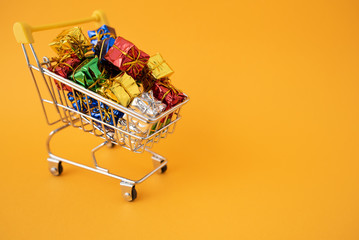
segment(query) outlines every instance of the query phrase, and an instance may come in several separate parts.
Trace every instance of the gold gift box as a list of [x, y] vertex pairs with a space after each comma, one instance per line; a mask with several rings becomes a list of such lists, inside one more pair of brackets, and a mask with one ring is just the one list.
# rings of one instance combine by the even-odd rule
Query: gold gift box
[[125, 73], [116, 77], [114, 80], [113, 84], [110, 89], [117, 99], [120, 104], [126, 107], [128, 107], [132, 100], [136, 97], [141, 94], [141, 93], [134, 79], [130, 76]]
[[89, 41], [85, 36], [82, 31], [80, 27], [75, 27], [62, 31], [53, 42], [49, 44], [52, 49], [60, 56], [67, 54], [75, 53], [80, 59], [84, 57], [85, 53], [90, 50], [91, 50], [92, 46]]
[[155, 79], [160, 79], [166, 77], [168, 77], [174, 73], [174, 72], [162, 57], [159, 52], [155, 55], [150, 57], [147, 64], [153, 77], [157, 78]]

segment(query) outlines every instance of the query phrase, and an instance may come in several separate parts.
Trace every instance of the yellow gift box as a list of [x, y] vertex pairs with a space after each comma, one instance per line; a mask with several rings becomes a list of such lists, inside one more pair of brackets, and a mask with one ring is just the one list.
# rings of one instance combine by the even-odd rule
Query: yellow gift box
[[126, 107], [128, 107], [132, 100], [136, 97], [141, 94], [141, 93], [134, 79], [130, 76], [125, 73], [121, 74], [123, 75], [118, 76], [114, 79], [113, 84], [110, 89], [117, 99], [120, 104]]
[[75, 27], [65, 30], [59, 34], [53, 42], [49, 44], [52, 49], [60, 56], [62, 56], [66, 54], [70, 54], [75, 53], [80, 59], [84, 57], [85, 53], [90, 50], [91, 50], [92, 46], [89, 41], [83, 33], [80, 27]]
[[166, 77], [168, 77], [174, 73], [174, 72], [171, 68], [162, 57], [159, 52], [155, 55], [150, 57], [148, 61], [147, 65], [153, 77], [157, 78], [155, 79], [160, 79]]

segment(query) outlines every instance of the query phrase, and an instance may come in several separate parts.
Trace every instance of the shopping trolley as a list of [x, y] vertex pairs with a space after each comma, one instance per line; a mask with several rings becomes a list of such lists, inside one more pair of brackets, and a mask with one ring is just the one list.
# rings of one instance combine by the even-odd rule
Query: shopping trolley
[[[161, 173], [167, 171], [167, 162], [166, 158], [150, 150], [154, 144], [167, 137], [168, 133], [173, 133], [177, 122], [181, 119], [180, 114], [181, 107], [189, 101], [189, 97], [186, 94], [186, 99], [181, 103], [164, 112], [157, 117], [153, 118], [145, 116], [101, 96], [83, 87], [48, 70], [50, 64], [49, 59], [45, 57], [40, 61], [33, 46], [34, 41], [32, 33], [40, 31], [94, 22], [99, 26], [107, 23], [107, 19], [103, 11], [95, 10], [91, 17], [79, 20], [34, 27], [24, 23], [15, 23], [13, 29], [17, 42], [21, 44], [30, 73], [34, 81], [35, 85], [46, 120], [49, 126], [59, 123], [64, 123], [50, 133], [47, 140], [48, 162], [50, 172], [55, 176], [59, 176], [63, 171], [63, 162], [121, 180], [120, 184], [123, 197], [128, 201], [133, 201], [137, 196], [135, 185], [143, 182], [156, 172]], [[134, 180], [111, 173], [108, 169], [100, 167], [96, 159], [95, 153], [106, 145], [110, 147], [117, 145], [136, 153], [148, 152], [152, 157], [154, 169], [138, 180]], [[70, 126], [81, 129], [105, 140], [92, 150], [93, 166], [85, 165], [53, 154], [50, 148], [50, 143], [53, 136], [57, 133]], [[63, 88], [63, 84], [69, 86], [72, 90], [74, 101], [83, 100], [74, 92], [79, 93], [86, 98], [87, 106], [91, 98], [96, 100], [100, 112], [101, 120], [92, 117], [90, 113], [90, 107], [88, 106], [88, 111], [78, 111], [81, 109], [75, 109], [69, 100], [66, 96], [66, 92]], [[102, 104], [107, 105], [112, 117], [113, 125], [103, 120]], [[149, 127], [146, 135], [136, 133], [133, 128], [137, 124], [141, 124]], [[124, 112], [124, 116], [116, 122], [114, 116], [114, 111]], [[31, 50], [35, 63], [29, 59], [28, 49]], [[50, 115], [55, 116], [53, 121], [50, 119]], [[53, 108], [51, 114], [49, 107]]]

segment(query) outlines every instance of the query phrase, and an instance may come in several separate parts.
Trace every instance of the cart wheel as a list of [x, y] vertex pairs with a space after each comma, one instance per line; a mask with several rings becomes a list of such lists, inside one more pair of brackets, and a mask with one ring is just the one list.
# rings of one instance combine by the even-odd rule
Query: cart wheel
[[125, 200], [130, 202], [134, 201], [137, 197], [137, 192], [135, 188], [135, 185], [129, 184], [125, 182], [121, 182], [121, 185], [122, 195]]
[[116, 145], [114, 143], [110, 142], [108, 142], [107, 145], [108, 148], [112, 148]]
[[60, 161], [57, 165], [57, 167], [55, 164], [55, 167], [52, 163], [51, 165], [53, 165], [49, 167], [49, 169], [52, 175], [53, 174], [55, 176], [60, 176], [62, 174], [63, 170], [62, 162]]
[[[166, 172], [168, 167], [167, 168], [167, 164], [161, 168], [161, 172], [160, 173], [162, 174]], [[164, 160], [162, 160], [161, 162], [162, 164]]]
[[132, 200], [130, 201], [134, 201], [137, 197], [137, 192], [135, 188], [135, 186], [133, 186], [131, 190], [132, 196]]

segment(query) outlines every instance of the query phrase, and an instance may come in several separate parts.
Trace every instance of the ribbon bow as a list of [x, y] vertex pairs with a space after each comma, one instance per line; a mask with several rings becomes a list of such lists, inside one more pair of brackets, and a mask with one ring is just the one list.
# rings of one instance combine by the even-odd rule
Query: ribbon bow
[[[138, 54], [136, 58], [133, 57], [127, 53], [123, 51], [115, 45], [112, 46], [114, 47], [118, 50], [124, 55], [132, 61], [123, 64], [122, 66], [129, 66], [126, 70], [126, 72], [130, 70], [132, 69], [130, 68], [134, 68], [136, 73], [140, 72], [140, 70], [144, 67], [147, 62], [145, 58], [140, 59], [141, 53], [140, 49], [139, 51], [138, 49]], [[132, 55], [135, 55], [135, 51], [133, 46], [131, 49], [132, 53]]]
[[112, 33], [105, 33], [103, 29], [101, 29], [97, 32], [94, 33], [96, 34], [89, 39], [92, 40], [102, 40], [102, 37], [107, 36], [114, 38], [116, 38], [116, 36]]
[[168, 88], [168, 90], [163, 96], [161, 100], [162, 102], [168, 94], [172, 91], [176, 94], [179, 94], [181, 91], [177, 89], [170, 83], [170, 79], [164, 78], [165, 79], [161, 79], [156, 82], [160, 85], [164, 86], [164, 87]]

